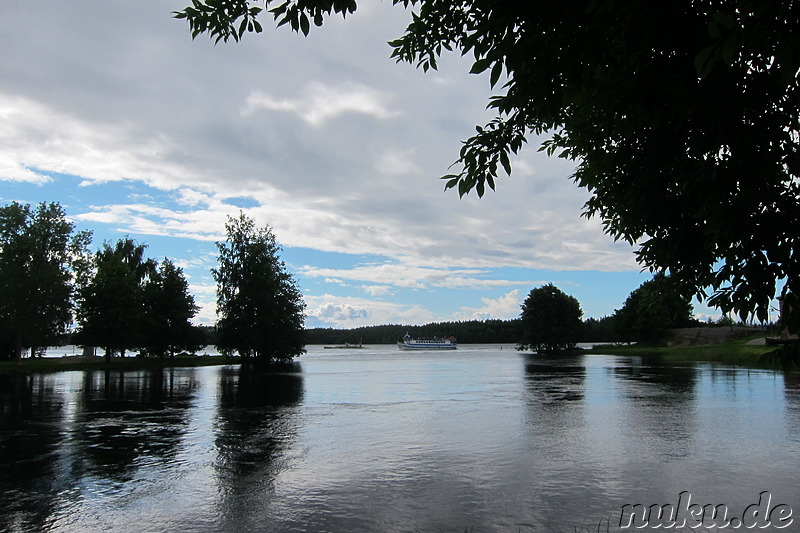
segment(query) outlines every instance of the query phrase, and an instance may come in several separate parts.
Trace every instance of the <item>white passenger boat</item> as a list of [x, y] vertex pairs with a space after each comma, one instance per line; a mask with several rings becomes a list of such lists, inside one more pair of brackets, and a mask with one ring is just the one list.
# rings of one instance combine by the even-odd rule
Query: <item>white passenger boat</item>
[[401, 341], [398, 342], [398, 347], [402, 350], [428, 350], [457, 349], [457, 342], [452, 338], [441, 338], [435, 337], [431, 339], [414, 339], [408, 334], [406, 334]]

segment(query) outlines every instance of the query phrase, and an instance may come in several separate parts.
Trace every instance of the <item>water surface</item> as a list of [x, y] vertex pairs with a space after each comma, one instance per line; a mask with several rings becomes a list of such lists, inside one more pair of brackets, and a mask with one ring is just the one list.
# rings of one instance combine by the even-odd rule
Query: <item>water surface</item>
[[401, 352], [387, 345], [356, 350], [325, 350], [315, 346], [288, 371], [274, 375], [232, 366], [138, 371], [91, 371], [0, 377], [0, 531], [97, 531], [440, 532], [596, 531], [598, 523], [614, 532], [623, 505], [677, 503], [679, 493], [689, 490], [695, 503], [724, 504], [737, 513], [757, 500], [763, 490], [800, 513], [800, 379], [795, 375], [704, 365], [663, 366], [628, 358], [597, 355], [555, 358], [526, 355], [498, 345], [462, 345], [456, 352]]

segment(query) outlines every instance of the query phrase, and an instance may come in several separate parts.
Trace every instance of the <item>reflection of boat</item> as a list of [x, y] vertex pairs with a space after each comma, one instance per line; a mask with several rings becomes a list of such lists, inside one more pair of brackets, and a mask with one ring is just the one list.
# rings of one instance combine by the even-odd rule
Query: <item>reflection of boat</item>
[[359, 349], [363, 347], [361, 342], [357, 343], [359, 344], [351, 343], [345, 343], [344, 345], [324, 346], [324, 349]]
[[435, 337], [431, 339], [414, 339], [407, 333], [402, 340], [398, 342], [398, 347], [402, 350], [430, 350], [453, 349], [457, 349], [457, 343], [455, 339], [451, 337], [445, 338], [441, 338]]

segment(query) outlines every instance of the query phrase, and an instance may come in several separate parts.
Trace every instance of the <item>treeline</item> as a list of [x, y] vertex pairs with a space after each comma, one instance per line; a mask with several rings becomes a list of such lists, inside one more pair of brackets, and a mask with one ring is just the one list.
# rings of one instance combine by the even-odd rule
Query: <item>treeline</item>
[[[459, 343], [472, 344], [495, 344], [500, 343], [517, 344], [523, 341], [523, 321], [519, 318], [507, 320], [497, 319], [430, 323], [425, 325], [382, 325], [358, 327], [353, 329], [315, 328], [306, 330], [306, 342], [311, 345], [342, 345], [346, 343], [383, 344], [394, 344], [407, 333], [417, 338], [454, 337]], [[639, 337], [633, 331], [621, 329], [619, 320], [613, 315], [598, 319], [592, 318], [582, 321], [573, 341], [582, 343], [597, 342], [630, 342]], [[702, 325], [697, 321], [681, 323], [684, 327]], [[213, 328], [208, 331], [209, 339], [213, 339]]]
[[75, 322], [78, 327], [69, 340], [86, 347], [102, 347], [107, 358], [135, 350], [142, 356], [166, 356], [185, 351], [194, 352], [205, 342], [205, 335], [190, 322], [198, 310], [181, 268], [165, 257], [161, 262], [144, 257], [146, 246], [126, 237], [114, 243], [105, 242], [96, 253], [90, 252], [91, 232], [77, 231], [58, 203], [43, 203], [36, 207], [14, 202], [0, 208], [0, 359], [20, 359], [26, 351], [36, 356], [44, 347], [58, 343]]
[[269, 226], [261, 228], [242, 214], [226, 223], [227, 240], [218, 244], [218, 267], [211, 270], [218, 287], [217, 307], [219, 318], [213, 329], [197, 327], [190, 322], [199, 311], [181, 268], [167, 257], [159, 262], [145, 256], [146, 245], [125, 237], [114, 243], [105, 241], [95, 253], [90, 252], [91, 232], [77, 231], [58, 203], [42, 203], [37, 208], [14, 202], [0, 208], [0, 359], [21, 359], [24, 353], [38, 355], [44, 348], [64, 341], [67, 334], [71, 343], [83, 346], [92, 354], [94, 346], [103, 348], [106, 359], [135, 351], [139, 356], [164, 357], [184, 353], [195, 353], [206, 344], [214, 344], [223, 354], [261, 361], [289, 360], [304, 351], [303, 304], [301, 292], [279, 257], [280, 248]]
[[386, 325], [368, 326], [349, 329], [317, 328], [306, 330], [306, 340], [308, 344], [329, 344], [334, 345], [363, 342], [365, 344], [391, 344], [396, 342], [408, 333], [412, 336], [420, 338], [445, 337], [455, 337], [459, 343], [517, 343], [521, 338], [521, 324], [518, 318], [513, 320], [498, 320], [442, 322], [417, 326], [411, 325]]

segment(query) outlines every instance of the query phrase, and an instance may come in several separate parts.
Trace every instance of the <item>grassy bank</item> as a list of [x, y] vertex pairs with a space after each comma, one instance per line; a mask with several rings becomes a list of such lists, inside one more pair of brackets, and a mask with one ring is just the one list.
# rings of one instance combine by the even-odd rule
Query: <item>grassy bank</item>
[[24, 358], [18, 363], [14, 361], [0, 361], [0, 372], [35, 372], [85, 370], [134, 370], [156, 368], [209, 366], [240, 363], [239, 358], [229, 358], [222, 356], [204, 356], [177, 356], [173, 358], [141, 358], [135, 357], [113, 358], [108, 362], [102, 357], [68, 356], [64, 357]]
[[614, 355], [636, 356], [668, 363], [697, 362], [713, 362], [751, 368], [778, 369], [783, 368], [779, 352], [779, 347], [762, 344], [755, 344], [749, 343], [756, 338], [751, 337], [720, 344], [715, 344], [692, 346], [660, 346], [642, 345], [620, 346], [607, 345], [594, 347], [589, 353], [598, 353]]

